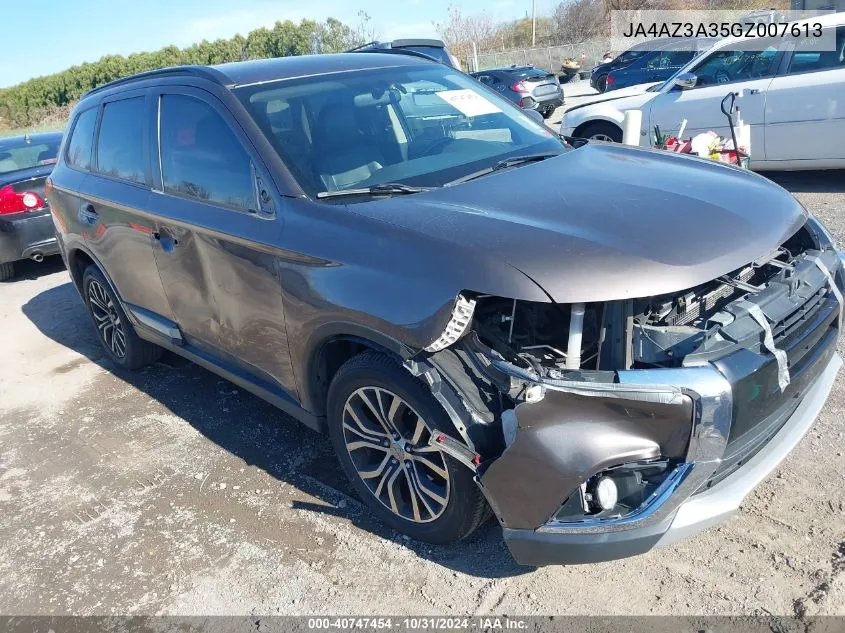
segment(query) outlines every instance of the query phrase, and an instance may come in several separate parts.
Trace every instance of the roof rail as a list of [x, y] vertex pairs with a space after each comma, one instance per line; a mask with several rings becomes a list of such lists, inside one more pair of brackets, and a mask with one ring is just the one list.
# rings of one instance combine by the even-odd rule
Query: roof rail
[[375, 41], [371, 41], [352, 48], [343, 52], [354, 52], [380, 43], [381, 42]]
[[150, 78], [174, 76], [190, 76], [207, 79], [226, 87], [234, 85], [226, 75], [217, 69], [207, 66], [191, 65], [169, 67], [147, 71], [120, 78], [96, 87], [86, 92], [83, 98], [106, 90], [118, 86]]

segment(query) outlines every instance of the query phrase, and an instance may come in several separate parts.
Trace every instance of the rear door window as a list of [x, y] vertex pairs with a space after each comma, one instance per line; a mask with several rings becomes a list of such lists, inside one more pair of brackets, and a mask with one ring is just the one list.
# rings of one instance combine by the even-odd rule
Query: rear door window
[[70, 138], [68, 144], [66, 159], [69, 165], [78, 169], [86, 170], [90, 169], [93, 145], [94, 131], [98, 112], [97, 108], [92, 108], [79, 114], [77, 118]]
[[[250, 157], [228, 124], [212, 106], [198, 99], [183, 95], [162, 95], [160, 103], [160, 152], [163, 187], [166, 192], [240, 210], [256, 210], [255, 185]], [[276, 125], [284, 127], [287, 113], [279, 109]]]
[[58, 148], [57, 143], [34, 143], [23, 141], [17, 145], [4, 147], [0, 152], [0, 174], [4, 174], [17, 171], [55, 163]]
[[143, 146], [145, 119], [145, 99], [140, 97], [105, 103], [97, 143], [97, 169], [102, 174], [143, 184], [146, 180], [146, 173]]

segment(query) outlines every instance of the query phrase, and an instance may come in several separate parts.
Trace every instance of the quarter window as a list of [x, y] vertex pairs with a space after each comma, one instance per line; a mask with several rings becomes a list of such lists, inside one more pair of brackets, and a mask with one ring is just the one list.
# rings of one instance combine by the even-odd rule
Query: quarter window
[[88, 170], [91, 165], [91, 158], [92, 152], [94, 131], [97, 117], [97, 108], [92, 108], [83, 112], [78, 116], [71, 136], [68, 143], [67, 158], [68, 164], [73, 167], [84, 170]]
[[104, 107], [97, 145], [97, 164], [99, 172], [114, 177], [141, 183], [146, 182], [143, 150], [144, 118], [144, 97], [138, 97], [107, 103]]
[[254, 180], [250, 158], [225, 120], [209, 105], [195, 98], [179, 95], [165, 95], [161, 97], [160, 126], [160, 151], [163, 185], [166, 192], [198, 199], [212, 203], [239, 209], [250, 210], [256, 208]]

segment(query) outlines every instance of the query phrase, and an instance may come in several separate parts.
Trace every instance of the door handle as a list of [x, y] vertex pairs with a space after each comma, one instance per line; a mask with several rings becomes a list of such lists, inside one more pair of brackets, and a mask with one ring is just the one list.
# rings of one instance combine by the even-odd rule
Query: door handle
[[756, 95], [760, 93], [760, 90], [758, 89], [749, 89], [748, 93], [750, 94], [748, 95]]
[[89, 203], [83, 203], [80, 207], [78, 216], [81, 223], [92, 225], [96, 223], [98, 218], [98, 214], [94, 206]]
[[160, 246], [163, 251], [168, 252], [172, 251], [178, 244], [178, 240], [171, 235], [166, 229], [162, 228], [160, 230], [152, 233], [152, 238], [159, 243]]

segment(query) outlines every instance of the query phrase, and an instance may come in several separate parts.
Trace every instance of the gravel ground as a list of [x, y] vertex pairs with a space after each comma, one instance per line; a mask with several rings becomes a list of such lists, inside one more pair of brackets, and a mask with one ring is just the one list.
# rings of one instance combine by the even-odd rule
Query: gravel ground
[[[513, 614], [727, 614], [782, 615], [845, 614], [845, 383], [840, 379], [817, 423], [784, 464], [756, 490], [730, 522], [681, 543], [631, 559], [588, 566], [524, 568], [512, 563], [494, 521], [463, 544], [437, 548], [406, 540], [375, 522], [352, 494], [333, 457], [328, 442], [257, 399], [200, 368], [171, 357], [139, 373], [117, 373], [103, 356], [80, 300], [58, 261], [24, 265], [21, 279], [0, 285], [0, 549], [0, 614]], [[777, 177], [841, 239], [845, 239], [845, 181], [841, 173], [786, 175]]]

